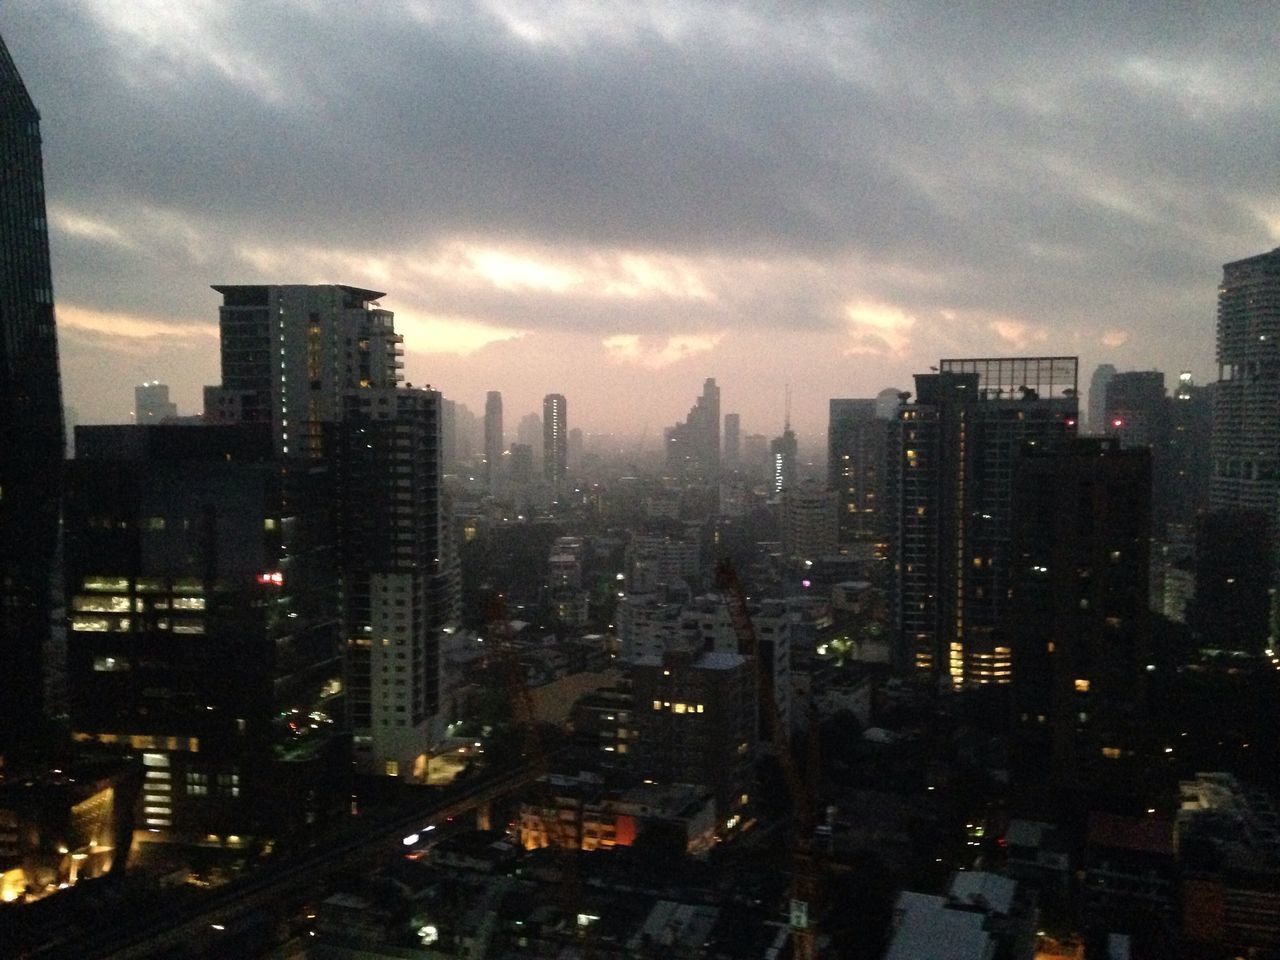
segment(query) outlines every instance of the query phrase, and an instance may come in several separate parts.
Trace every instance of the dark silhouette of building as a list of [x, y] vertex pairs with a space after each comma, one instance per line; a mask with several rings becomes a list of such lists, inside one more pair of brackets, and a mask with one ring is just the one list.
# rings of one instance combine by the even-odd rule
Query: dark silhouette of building
[[504, 438], [502, 394], [498, 391], [489, 391], [486, 396], [484, 427], [485, 477], [488, 489], [493, 493], [502, 475], [502, 455], [505, 448]]
[[713, 790], [721, 823], [739, 808], [749, 785], [753, 746], [757, 733], [756, 700], [751, 663], [736, 653], [669, 651], [662, 657], [642, 657], [629, 664], [634, 704], [633, 719], [638, 736], [633, 753], [637, 772], [658, 782], [700, 784]]
[[730, 413], [724, 415], [723, 430], [723, 465], [729, 469], [737, 469], [741, 459], [741, 424], [740, 415], [736, 413]]
[[135, 406], [134, 419], [137, 424], [159, 423], [177, 416], [177, 406], [170, 400], [168, 385], [156, 381], [149, 381], [135, 387]]
[[69, 605], [68, 672], [73, 738], [141, 756], [145, 776], [138, 822], [148, 839], [236, 846], [283, 837], [344, 807], [349, 751], [340, 730], [341, 659], [331, 503], [325, 469], [281, 471], [273, 460], [273, 437], [267, 423], [229, 426], [138, 426], [77, 428], [77, 459], [69, 465], [66, 507], [66, 579]]
[[1197, 526], [1195, 554], [1195, 596], [1187, 605], [1187, 623], [1204, 647], [1258, 653], [1265, 649], [1270, 630], [1272, 568], [1270, 562], [1274, 548], [1271, 516], [1262, 511], [1212, 511], [1202, 516]]
[[1199, 515], [1208, 509], [1213, 444], [1212, 387], [1196, 386], [1189, 371], [1179, 375], [1178, 385], [1169, 401], [1170, 409], [1165, 491], [1163, 496], [1169, 522], [1191, 526]]
[[714, 378], [706, 378], [703, 393], [696, 401], [685, 421], [666, 429], [664, 436], [667, 468], [674, 475], [711, 481], [718, 477], [721, 457], [720, 444], [720, 391]]
[[900, 407], [893, 443], [896, 551], [893, 598], [902, 662], [952, 684], [1007, 684], [1013, 673], [1008, 625], [1011, 564], [1013, 478], [1025, 445], [1050, 446], [1075, 434], [1077, 413], [1075, 357], [941, 360], [939, 373], [916, 375], [916, 398]]
[[884, 512], [885, 506], [884, 475], [887, 469], [887, 447], [890, 422], [877, 415], [877, 401], [873, 399], [830, 399], [829, 404], [828, 449], [828, 487], [837, 493], [839, 501], [839, 537], [841, 544], [846, 546], [857, 541], [877, 540], [885, 531]]
[[39, 115], [4, 44], [0, 38], [0, 161], [5, 172], [0, 177], [0, 384], [0, 655], [5, 663], [0, 673], [0, 759], [12, 754], [31, 734], [45, 707], [44, 686], [46, 674], [58, 671], [50, 659], [59, 594], [55, 586], [61, 473], [64, 451], [63, 418], [43, 178]]
[[1105, 435], [1106, 413], [1106, 395], [1107, 385], [1117, 372], [1114, 364], [1106, 363], [1095, 368], [1090, 380], [1088, 400], [1088, 419], [1087, 424], [1088, 432], [1093, 435]]
[[1117, 440], [1088, 438], [1025, 450], [1017, 465], [1013, 499], [1012, 630], [1014, 708], [1019, 731], [1032, 742], [1044, 744], [1053, 774], [1067, 783], [1078, 782], [1083, 774], [1109, 766], [1127, 771], [1133, 757], [1151, 632], [1148, 606], [1151, 456], [1146, 448], [1122, 449]]

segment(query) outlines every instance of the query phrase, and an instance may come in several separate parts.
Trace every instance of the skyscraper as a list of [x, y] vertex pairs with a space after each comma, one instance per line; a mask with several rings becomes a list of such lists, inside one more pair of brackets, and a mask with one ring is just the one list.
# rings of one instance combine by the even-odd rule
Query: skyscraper
[[1210, 484], [1210, 507], [1214, 510], [1258, 510], [1271, 517], [1273, 530], [1280, 505], [1280, 248], [1225, 265], [1218, 298], [1217, 353], [1219, 376], [1213, 400], [1213, 466]]
[[457, 618], [443, 499], [440, 393], [427, 389], [385, 388], [349, 392], [345, 398], [345, 412], [332, 447], [339, 494], [340, 566], [343, 585], [347, 704], [357, 768], [369, 773], [421, 780], [432, 741], [441, 733], [441, 632]]
[[54, 587], [63, 453], [63, 418], [43, 180], [39, 115], [4, 44], [0, 38], [0, 158], [4, 171], [0, 179], [0, 595], [0, 742], [0, 758], [6, 755], [27, 735], [44, 708], [42, 690], [45, 655], [50, 646], [57, 593]]
[[1097, 366], [1091, 376], [1088, 400], [1088, 433], [1095, 435], [1101, 435], [1105, 433], [1105, 424], [1106, 392], [1108, 383], [1116, 375], [1117, 371], [1114, 365], [1108, 363]]
[[722, 458], [724, 466], [729, 469], [737, 469], [741, 458], [741, 430], [740, 415], [736, 413], [730, 413], [724, 415], [723, 452]]
[[269, 424], [80, 427], [76, 460], [70, 465], [66, 512], [66, 578], [69, 594], [68, 664], [71, 726], [75, 739], [141, 754], [144, 777], [139, 826], [150, 840], [239, 843], [273, 838], [347, 805], [348, 750], [338, 727], [341, 667], [329, 504], [311, 471], [280, 471], [275, 465]]
[[666, 429], [664, 437], [668, 470], [674, 475], [712, 481], [718, 476], [720, 464], [720, 391], [714, 378], [707, 378], [701, 395], [692, 407], [686, 420]]
[[1121, 449], [1117, 440], [1088, 438], [1025, 449], [1017, 464], [1013, 507], [1011, 636], [1015, 714], [1021, 734], [1044, 747], [1054, 776], [1070, 784], [1091, 770], [1121, 759], [1133, 742], [1150, 642], [1148, 599], [1151, 463], [1148, 449]]
[[253, 286], [215, 285], [225, 300], [219, 311], [222, 385], [205, 388], [205, 419], [211, 422], [270, 422], [278, 455], [296, 458], [317, 458], [323, 455], [324, 426], [341, 418], [344, 392], [355, 389], [394, 387], [402, 378], [403, 337], [394, 331], [394, 315], [375, 304], [384, 293], [343, 285], [287, 285]]
[[544, 397], [543, 406], [543, 459], [544, 477], [553, 490], [553, 494], [558, 493], [567, 473], [568, 451], [567, 402], [562, 394], [549, 394]]
[[1094, 433], [1117, 437], [1126, 448], [1160, 448], [1167, 441], [1168, 419], [1164, 374], [1155, 370], [1118, 373], [1111, 377], [1105, 388], [1103, 423], [1094, 429]]
[[502, 456], [505, 449], [504, 436], [502, 394], [498, 391], [489, 391], [486, 396], [484, 424], [485, 480], [490, 492], [494, 491], [501, 477]]
[[877, 401], [873, 399], [834, 399], [829, 400], [828, 451], [828, 488], [836, 492], [839, 503], [839, 531], [841, 543], [846, 545], [861, 540], [871, 540], [883, 535], [885, 500], [884, 489], [889, 421], [878, 417]]
[[894, 603], [901, 646], [899, 655], [921, 670], [954, 684], [1009, 683], [1012, 669], [1010, 641], [1007, 635], [1011, 558], [1013, 477], [1025, 444], [1045, 446], [1075, 435], [1077, 359], [1071, 357], [941, 360], [939, 373], [916, 375], [916, 399], [900, 407], [894, 445], [897, 551], [894, 579]]
[[135, 401], [134, 422], [140, 424], [159, 423], [178, 414], [176, 404], [170, 401], [168, 385], [156, 381], [149, 381], [135, 387]]
[[769, 450], [769, 462], [770, 468], [769, 489], [770, 495], [778, 495], [793, 487], [797, 478], [798, 445], [796, 435], [787, 421], [783, 434], [770, 441]]

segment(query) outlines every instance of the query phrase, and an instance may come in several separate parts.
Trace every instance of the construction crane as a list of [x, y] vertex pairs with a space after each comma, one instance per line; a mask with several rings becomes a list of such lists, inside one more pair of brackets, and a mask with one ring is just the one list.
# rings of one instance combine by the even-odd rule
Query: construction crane
[[730, 620], [738, 640], [739, 652], [753, 664], [757, 695], [772, 746], [782, 767], [792, 808], [794, 827], [791, 849], [791, 879], [789, 891], [789, 927], [795, 960], [813, 960], [816, 956], [816, 903], [820, 890], [814, 847], [814, 836], [817, 820], [818, 737], [816, 729], [810, 729], [808, 758], [803, 771], [798, 767], [791, 747], [790, 732], [784, 723], [774, 690], [771, 671], [766, 671], [760, 651], [760, 644], [749, 613], [745, 594], [732, 562], [723, 557], [716, 566], [716, 586], [725, 601]]

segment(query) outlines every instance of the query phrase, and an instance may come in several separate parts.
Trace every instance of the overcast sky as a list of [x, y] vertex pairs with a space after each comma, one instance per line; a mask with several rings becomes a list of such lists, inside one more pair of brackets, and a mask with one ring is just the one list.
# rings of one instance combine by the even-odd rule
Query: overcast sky
[[408, 377], [482, 412], [485, 390], [503, 390], [509, 430], [550, 391], [567, 394], [571, 425], [660, 436], [714, 375], [746, 432], [778, 433], [788, 382], [801, 439], [819, 439], [829, 396], [869, 396], [951, 356], [1079, 354], [1083, 388], [1096, 363], [1212, 375], [1215, 292], [1224, 262], [1280, 246], [1280, 5], [1269, 3], [719, 3], [250, 0], [9, 0], [0, 3], [0, 29], [41, 113], [65, 396], [83, 422], [127, 420], [135, 381], [168, 380], [183, 413], [198, 410], [200, 385], [218, 382], [215, 283], [347, 283], [382, 290], [406, 339]]

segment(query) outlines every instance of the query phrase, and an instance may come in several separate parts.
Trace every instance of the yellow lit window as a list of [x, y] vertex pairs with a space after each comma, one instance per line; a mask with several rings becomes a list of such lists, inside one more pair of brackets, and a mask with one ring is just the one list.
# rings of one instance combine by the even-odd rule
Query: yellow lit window
[[654, 700], [652, 703], [654, 711], [662, 709], [662, 701], [658, 700]]
[[1089, 691], [1090, 683], [1088, 679], [1076, 679], [1074, 682], [1074, 687], [1077, 692], [1085, 693]]

